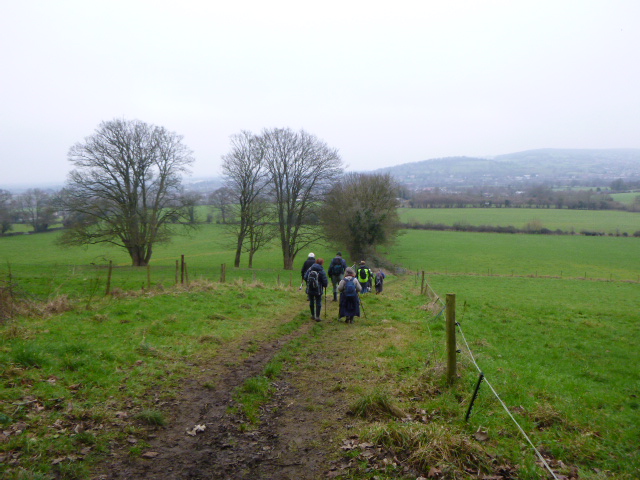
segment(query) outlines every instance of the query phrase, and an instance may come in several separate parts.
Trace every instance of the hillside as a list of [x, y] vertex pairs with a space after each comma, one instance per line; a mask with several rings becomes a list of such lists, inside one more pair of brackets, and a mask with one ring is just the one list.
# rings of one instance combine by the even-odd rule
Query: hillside
[[617, 179], [622, 179], [627, 182], [640, 180], [640, 149], [603, 149], [599, 150], [573, 149], [540, 149], [507, 154], [489, 158], [467, 157], [450, 157], [427, 160], [378, 169], [378, 173], [390, 173], [403, 184], [411, 188], [446, 187], [452, 188], [483, 185], [488, 186], [517, 186], [535, 183], [549, 183], [560, 186], [604, 186]]

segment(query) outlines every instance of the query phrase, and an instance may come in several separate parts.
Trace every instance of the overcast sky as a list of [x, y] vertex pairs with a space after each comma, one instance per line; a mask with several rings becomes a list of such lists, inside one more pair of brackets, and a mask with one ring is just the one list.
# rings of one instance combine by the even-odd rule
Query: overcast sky
[[0, 0], [0, 185], [64, 181], [71, 168], [66, 156], [70, 147], [93, 133], [100, 122], [116, 118], [135, 119], [161, 126], [184, 136], [184, 143], [195, 152], [194, 177], [220, 175], [221, 156], [229, 150], [229, 136], [245, 129], [258, 133], [264, 128], [286, 127], [311, 133], [338, 150], [349, 170], [364, 170], [446, 156], [486, 156], [539, 148], [640, 148], [640, 0], [539, 0], [303, 1], [234, 1]]

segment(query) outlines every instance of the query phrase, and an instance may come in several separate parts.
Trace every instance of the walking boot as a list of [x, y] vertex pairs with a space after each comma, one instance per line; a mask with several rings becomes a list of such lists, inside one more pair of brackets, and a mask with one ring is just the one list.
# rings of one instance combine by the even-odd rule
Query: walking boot
[[335, 291], [333, 294], [333, 300], [334, 302], [337, 301], [337, 294]]

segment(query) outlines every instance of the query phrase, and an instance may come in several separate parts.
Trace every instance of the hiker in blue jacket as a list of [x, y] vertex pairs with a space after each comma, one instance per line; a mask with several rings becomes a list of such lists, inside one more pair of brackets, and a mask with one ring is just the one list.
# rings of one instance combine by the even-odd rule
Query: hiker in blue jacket
[[318, 258], [314, 264], [306, 271], [304, 279], [307, 283], [307, 292], [310, 304], [311, 318], [312, 320], [321, 321], [322, 298], [323, 290], [327, 288], [328, 284], [328, 279], [323, 267], [324, 260], [322, 258]]
[[340, 282], [344, 277], [344, 273], [347, 267], [346, 261], [342, 257], [341, 252], [337, 252], [336, 257], [332, 259], [328, 270], [328, 274], [331, 280], [333, 288], [333, 301], [337, 301], [337, 287]]
[[348, 267], [345, 272], [345, 276], [340, 282], [338, 286], [338, 290], [340, 293], [340, 305], [339, 314], [340, 318], [346, 317], [345, 323], [352, 324], [354, 316], [360, 316], [360, 301], [358, 293], [362, 291], [362, 287], [356, 277], [355, 272], [352, 268]]

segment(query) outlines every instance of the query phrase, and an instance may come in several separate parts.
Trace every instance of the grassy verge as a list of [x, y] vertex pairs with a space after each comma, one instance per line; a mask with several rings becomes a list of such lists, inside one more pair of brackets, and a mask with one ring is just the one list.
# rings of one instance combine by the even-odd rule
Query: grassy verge
[[[294, 327], [278, 323], [278, 317], [298, 303], [297, 290], [282, 288], [266, 288], [261, 284], [240, 283], [229, 285], [203, 283], [186, 290], [151, 291], [118, 299], [106, 299], [53, 316], [19, 318], [0, 325], [0, 420], [2, 427], [0, 450], [0, 472], [4, 478], [87, 478], [91, 464], [108, 454], [111, 441], [123, 443], [143, 427], [164, 425], [168, 420], [162, 408], [180, 387], [181, 379], [197, 373], [199, 366], [215, 359], [218, 349], [250, 332], [256, 342], [282, 335]], [[131, 447], [131, 455], [139, 454], [145, 446], [139, 443]]]
[[[486, 278], [437, 276], [430, 281], [438, 292], [457, 292], [458, 319], [478, 363], [510, 411], [557, 474], [588, 479], [634, 479], [640, 471], [640, 463], [635, 453], [640, 432], [637, 422], [639, 375], [636, 368], [639, 358], [631, 343], [640, 334], [632, 313], [638, 305], [634, 285], [551, 279]], [[453, 386], [446, 384], [445, 333], [443, 317], [434, 319], [432, 305], [413, 285], [413, 279], [392, 277], [383, 296], [364, 296], [367, 318], [358, 319], [353, 328], [337, 321], [323, 322], [291, 368], [308, 374], [333, 402], [325, 408], [340, 408], [351, 413], [347, 424], [337, 429], [350, 466], [341, 478], [468, 478], [480, 475], [525, 479], [548, 478], [535, 453], [485, 383], [482, 387], [468, 424], [464, 419], [478, 376], [460, 336], [459, 378]]]

